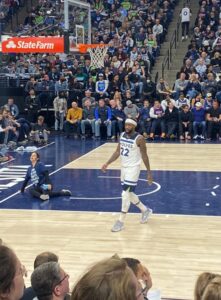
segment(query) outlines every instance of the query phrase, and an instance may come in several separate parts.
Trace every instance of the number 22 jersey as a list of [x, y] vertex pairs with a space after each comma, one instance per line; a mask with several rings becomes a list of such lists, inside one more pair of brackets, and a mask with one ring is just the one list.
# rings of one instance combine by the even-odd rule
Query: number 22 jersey
[[142, 159], [140, 149], [141, 148], [137, 146], [137, 139], [140, 135], [139, 133], [135, 132], [134, 133], [132, 136], [129, 136], [125, 133], [127, 132], [123, 132], [120, 137], [120, 151], [121, 163], [122, 167], [130, 167], [139, 166], [141, 163]]

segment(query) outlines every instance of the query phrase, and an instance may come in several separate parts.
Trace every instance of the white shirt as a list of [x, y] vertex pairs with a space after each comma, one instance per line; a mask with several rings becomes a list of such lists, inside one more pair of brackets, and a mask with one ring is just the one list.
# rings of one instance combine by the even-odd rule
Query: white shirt
[[184, 7], [181, 12], [180, 17], [181, 15], [181, 22], [189, 22], [190, 20], [191, 13], [189, 8], [188, 7]]

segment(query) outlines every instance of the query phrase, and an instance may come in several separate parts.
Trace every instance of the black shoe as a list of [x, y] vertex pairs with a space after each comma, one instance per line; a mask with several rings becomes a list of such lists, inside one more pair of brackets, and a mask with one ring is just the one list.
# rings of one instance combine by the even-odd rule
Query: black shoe
[[71, 196], [72, 194], [70, 190], [62, 189], [61, 191], [61, 195], [64, 196]]

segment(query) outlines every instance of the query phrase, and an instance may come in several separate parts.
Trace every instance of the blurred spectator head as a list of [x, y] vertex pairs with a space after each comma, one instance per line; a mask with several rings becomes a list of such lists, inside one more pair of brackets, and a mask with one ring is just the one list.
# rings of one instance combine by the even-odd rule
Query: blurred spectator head
[[74, 109], [78, 107], [78, 103], [75, 101], [73, 101], [71, 105], [73, 107], [71, 108], [75, 108]]
[[127, 264], [124, 260], [114, 256], [114, 257], [100, 261], [89, 269], [82, 277], [77, 283], [72, 291], [71, 300], [89, 300], [91, 299], [96, 300], [105, 299], [128, 300], [143, 300], [144, 298], [137, 280], [134, 274]]
[[19, 300], [23, 296], [24, 288], [24, 281], [23, 276], [25, 275], [25, 271], [24, 266], [21, 265], [21, 263], [17, 257], [13, 250], [4, 245], [0, 245], [0, 299], [5, 299], [10, 300], [8, 299]]
[[36, 256], [34, 263], [34, 269], [43, 264], [43, 263], [52, 262], [58, 262], [58, 256], [55, 254], [51, 252], [43, 252]]

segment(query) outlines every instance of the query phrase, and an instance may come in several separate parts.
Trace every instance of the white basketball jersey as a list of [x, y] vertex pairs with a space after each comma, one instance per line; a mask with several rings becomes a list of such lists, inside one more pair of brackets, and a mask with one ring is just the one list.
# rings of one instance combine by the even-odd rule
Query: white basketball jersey
[[187, 7], [186, 7], [182, 9], [181, 14], [181, 22], [189, 22], [190, 21], [190, 17], [191, 13], [189, 8]]
[[140, 147], [138, 147], [136, 142], [138, 137], [141, 135], [136, 132], [135, 131], [134, 135], [129, 138], [128, 138], [126, 133], [124, 132], [123, 132], [120, 137], [120, 149], [121, 165], [124, 167], [133, 167], [141, 164], [142, 159], [140, 149]]

